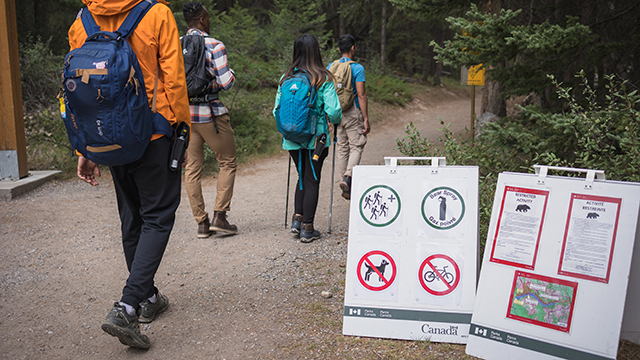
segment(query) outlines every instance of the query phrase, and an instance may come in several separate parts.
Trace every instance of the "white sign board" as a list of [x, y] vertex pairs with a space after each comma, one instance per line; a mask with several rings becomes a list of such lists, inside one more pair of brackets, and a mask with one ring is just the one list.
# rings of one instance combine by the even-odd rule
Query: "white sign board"
[[477, 278], [478, 254], [478, 168], [474, 166], [446, 166], [443, 158], [431, 158], [431, 166], [398, 166], [397, 161], [406, 158], [386, 158], [386, 166], [358, 166], [354, 168], [352, 183], [343, 334], [351, 335], [412, 340], [430, 340], [436, 342], [467, 343]]
[[605, 181], [603, 173], [589, 170], [586, 178], [547, 176], [548, 167], [537, 167], [538, 174], [503, 173], [499, 175], [467, 346], [467, 354], [487, 359], [616, 359], [634, 244], [636, 238], [640, 200], [640, 183]]

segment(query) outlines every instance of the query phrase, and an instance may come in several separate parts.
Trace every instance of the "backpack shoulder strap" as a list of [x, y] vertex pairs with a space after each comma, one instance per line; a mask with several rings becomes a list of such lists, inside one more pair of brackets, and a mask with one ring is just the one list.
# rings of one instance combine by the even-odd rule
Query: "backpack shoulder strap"
[[100, 31], [100, 26], [98, 26], [89, 10], [86, 7], [81, 10], [80, 15], [79, 15], [83, 24], [86, 34], [87, 32], [87, 37], [89, 37], [95, 33]]
[[151, 7], [158, 2], [154, 0], [143, 0], [134, 7], [129, 13], [121, 25], [116, 32], [125, 39], [129, 37], [132, 32], [137, 26], [140, 21]]

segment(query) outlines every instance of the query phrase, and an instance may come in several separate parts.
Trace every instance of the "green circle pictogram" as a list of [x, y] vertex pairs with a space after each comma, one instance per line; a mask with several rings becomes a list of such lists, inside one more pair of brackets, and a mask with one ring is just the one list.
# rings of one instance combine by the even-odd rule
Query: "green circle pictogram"
[[[422, 216], [426, 223], [433, 228], [440, 230], [445, 230], [450, 229], [458, 225], [463, 218], [465, 213], [465, 203], [462, 197], [455, 189], [448, 187], [439, 187], [433, 189], [426, 194], [422, 201], [421, 210]], [[446, 202], [446, 197], [449, 197], [454, 200], [456, 195], [460, 202], [461, 207], [460, 211], [459, 218], [451, 217], [450, 221], [447, 216], [443, 221], [440, 217], [440, 222], [445, 224], [441, 226], [433, 224], [438, 222], [432, 215], [428, 217], [425, 213], [425, 204], [431, 195], [436, 193], [439, 191], [441, 193], [437, 194], [438, 197], [438, 201], [442, 204], [439, 199], [444, 198], [444, 202]], [[442, 212], [446, 213], [446, 209]]]
[[[384, 227], [394, 222], [397, 218], [400, 212], [401, 206], [401, 201], [396, 191], [392, 188], [386, 185], [375, 185], [366, 190], [360, 198], [359, 206], [360, 214], [364, 221], [369, 224], [376, 227]], [[379, 218], [376, 216], [377, 206], [374, 212], [373, 202], [377, 199], [372, 200], [370, 192], [376, 189], [385, 189], [391, 192], [391, 196], [388, 198], [393, 205], [392, 201], [397, 201], [397, 205], [393, 204], [398, 207], [392, 218], [388, 221], [383, 223], [377, 223], [370, 220], [374, 217]], [[364, 203], [365, 207], [369, 207], [371, 217], [367, 218], [364, 212], [363, 204]], [[386, 203], [378, 205], [381, 205], [380, 213], [383, 213]], [[378, 201], [379, 204], [382, 197], [381, 195]], [[390, 211], [390, 206], [386, 209]], [[389, 216], [385, 216], [385, 218]]]

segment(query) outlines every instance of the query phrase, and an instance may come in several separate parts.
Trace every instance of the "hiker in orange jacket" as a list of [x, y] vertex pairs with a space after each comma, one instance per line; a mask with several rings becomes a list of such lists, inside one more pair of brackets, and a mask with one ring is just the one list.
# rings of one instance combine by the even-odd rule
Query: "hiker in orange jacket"
[[[150, 347], [149, 337], [140, 333], [139, 322], [150, 322], [169, 307], [169, 299], [154, 286], [154, 277], [162, 259], [175, 219], [175, 213], [180, 203], [181, 185], [181, 171], [170, 171], [168, 162], [171, 149], [171, 140], [162, 134], [154, 134], [142, 158], [128, 164], [109, 167], [113, 178], [120, 216], [123, 246], [129, 274], [120, 302], [116, 302], [102, 325], [103, 330], [116, 337], [124, 344], [134, 347], [146, 349]], [[151, 106], [157, 75], [157, 112], [173, 125], [183, 121], [190, 125], [190, 117], [182, 52], [177, 26], [173, 15], [164, 0], [157, 0], [158, 4], [151, 7], [127, 40], [136, 55], [143, 73], [146, 90]], [[117, 30], [131, 9], [142, 0], [82, 0], [103, 32]], [[78, 176], [84, 181], [95, 186], [100, 173], [97, 165], [80, 155], [78, 162]], [[82, 46], [87, 36], [79, 14], [68, 33], [71, 50]]]

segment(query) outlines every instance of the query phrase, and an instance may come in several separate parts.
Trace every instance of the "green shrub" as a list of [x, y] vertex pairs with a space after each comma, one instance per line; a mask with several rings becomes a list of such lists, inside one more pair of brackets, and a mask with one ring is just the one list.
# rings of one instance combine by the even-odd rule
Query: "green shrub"
[[27, 154], [27, 161], [31, 170], [52, 170], [50, 169], [62, 170], [67, 177], [75, 173], [77, 161], [73, 154], [59, 111], [56, 106], [52, 106], [44, 110], [31, 112], [25, 116], [25, 131]]
[[366, 89], [367, 95], [373, 100], [379, 102], [383, 102], [396, 105], [404, 105], [412, 100], [412, 94], [407, 85], [403, 80], [398, 79], [385, 75], [377, 75], [373, 73], [371, 74], [367, 73]]
[[26, 112], [43, 109], [48, 107], [55, 102], [57, 94], [60, 88], [60, 75], [64, 58], [58, 55], [54, 55], [50, 49], [49, 42], [44, 43], [39, 39], [36, 41], [19, 44], [21, 82], [24, 108]]

